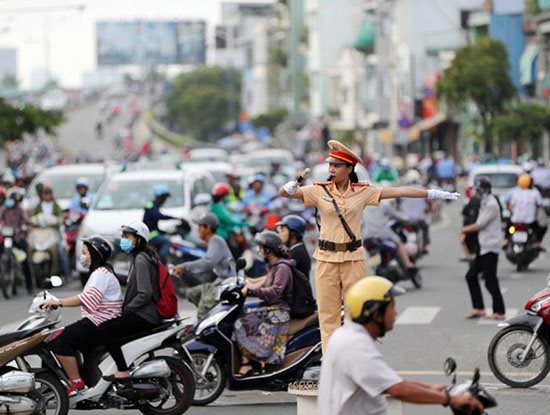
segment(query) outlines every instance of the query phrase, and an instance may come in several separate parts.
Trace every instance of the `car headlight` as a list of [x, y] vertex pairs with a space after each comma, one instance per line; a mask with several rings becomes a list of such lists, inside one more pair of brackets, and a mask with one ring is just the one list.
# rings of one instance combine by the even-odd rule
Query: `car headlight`
[[227, 315], [227, 311], [223, 311], [214, 314], [206, 318], [198, 324], [197, 328], [195, 330], [195, 335], [199, 335], [208, 327], [212, 325], [216, 325]]

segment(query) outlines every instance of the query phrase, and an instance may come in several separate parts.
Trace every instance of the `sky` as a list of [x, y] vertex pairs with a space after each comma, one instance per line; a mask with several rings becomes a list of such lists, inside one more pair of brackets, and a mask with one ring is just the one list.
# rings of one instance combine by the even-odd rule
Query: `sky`
[[[18, 55], [18, 77], [23, 87], [30, 87], [34, 72], [44, 72], [48, 62], [54, 77], [58, 78], [64, 87], [80, 87], [83, 73], [96, 68], [95, 45], [95, 21], [113, 19], [204, 19], [211, 25], [219, 23], [221, 0], [0, 0], [0, 47], [16, 48]], [[75, 8], [80, 5], [85, 6], [84, 10], [79, 11]], [[274, 0], [257, 0], [253, 2], [271, 2]], [[250, 2], [250, 0], [242, 0], [238, 2]], [[50, 9], [47, 13], [41, 9]]]

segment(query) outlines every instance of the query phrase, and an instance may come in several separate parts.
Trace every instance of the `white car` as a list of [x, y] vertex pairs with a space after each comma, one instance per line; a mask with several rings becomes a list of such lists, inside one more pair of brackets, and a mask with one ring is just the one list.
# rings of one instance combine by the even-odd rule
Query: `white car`
[[[169, 187], [171, 194], [162, 209], [163, 213], [179, 218], [189, 218], [194, 197], [200, 193], [209, 193], [213, 185], [212, 175], [205, 171], [198, 169], [184, 167], [180, 170], [152, 170], [121, 172], [110, 177], [99, 191], [82, 224], [79, 233], [79, 239], [76, 246], [76, 252], [80, 252], [82, 246], [80, 239], [96, 234], [102, 235], [116, 244], [120, 236], [120, 230], [121, 226], [135, 220], [142, 220], [146, 203], [153, 199], [153, 189], [155, 185], [162, 184]], [[112, 263], [117, 274], [123, 276], [127, 275], [129, 266], [127, 258], [115, 258]], [[174, 225], [169, 221], [159, 222], [159, 227], [165, 231]], [[77, 271], [82, 274], [86, 271], [77, 262]]]
[[24, 209], [33, 209], [39, 202], [35, 187], [39, 183], [48, 183], [53, 189], [55, 199], [62, 209], [66, 209], [71, 199], [76, 193], [75, 184], [77, 179], [81, 177], [87, 178], [90, 183], [90, 192], [95, 194], [107, 176], [115, 170], [119, 170], [120, 166], [112, 166], [96, 163], [88, 164], [69, 164], [54, 166], [46, 169], [36, 176], [28, 187], [22, 205]]
[[470, 172], [468, 178], [468, 186], [466, 190], [466, 197], [469, 198], [476, 180], [482, 176], [488, 177], [491, 181], [492, 185], [492, 193], [499, 197], [502, 202], [506, 194], [516, 187], [518, 176], [523, 173], [522, 167], [515, 165], [494, 165], [483, 165], [473, 168]]
[[230, 163], [221, 161], [213, 162], [192, 162], [186, 161], [179, 164], [185, 168], [189, 168], [206, 171], [213, 175], [215, 183], [222, 182], [228, 181], [226, 175], [233, 170], [233, 169]]
[[40, 98], [40, 108], [47, 111], [63, 111], [69, 103], [69, 99], [67, 94], [63, 91], [59, 89], [55, 89], [47, 92]]
[[199, 148], [195, 149], [192, 149], [189, 154], [189, 159], [186, 161], [193, 162], [216, 162], [220, 161], [223, 162], [227, 162], [229, 158], [228, 152], [226, 150], [218, 148]]

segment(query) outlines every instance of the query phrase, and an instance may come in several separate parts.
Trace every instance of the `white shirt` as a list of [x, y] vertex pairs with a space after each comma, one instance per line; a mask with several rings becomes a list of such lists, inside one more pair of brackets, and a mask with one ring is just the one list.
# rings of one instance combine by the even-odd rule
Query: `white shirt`
[[512, 214], [511, 219], [512, 223], [518, 223], [529, 224], [535, 222], [538, 206], [542, 206], [542, 198], [540, 192], [536, 189], [522, 189], [514, 192], [511, 198], [510, 203], [512, 210]]
[[387, 364], [376, 347], [375, 342], [370, 335], [362, 325], [346, 320], [343, 326], [334, 331], [330, 338], [326, 354], [323, 358], [321, 372], [318, 400], [318, 407], [321, 415], [385, 415], [387, 410], [387, 404], [384, 392], [389, 388], [403, 381]]
[[121, 315], [123, 303], [120, 284], [115, 275], [105, 267], [99, 267], [90, 276], [82, 292], [78, 296], [82, 304], [81, 309], [82, 317], [87, 318], [92, 321], [96, 326], [106, 321]]
[[41, 206], [43, 214], [47, 216], [53, 216], [54, 206], [54, 202], [52, 201], [50, 202], [41, 202]]

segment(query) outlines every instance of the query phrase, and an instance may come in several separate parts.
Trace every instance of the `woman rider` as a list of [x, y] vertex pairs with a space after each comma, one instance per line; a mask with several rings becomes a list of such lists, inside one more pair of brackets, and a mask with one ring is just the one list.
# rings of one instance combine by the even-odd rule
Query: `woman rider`
[[300, 187], [296, 180], [288, 182], [279, 191], [279, 196], [299, 199], [307, 206], [315, 206], [320, 214], [321, 226], [318, 246], [313, 256], [316, 260], [316, 293], [321, 331], [323, 353], [326, 349], [330, 334], [341, 325], [341, 314], [342, 296], [357, 280], [367, 275], [366, 257], [362, 245], [362, 241], [351, 237], [346, 230], [335, 209], [334, 202], [336, 203], [353, 236], [360, 236], [363, 209], [369, 205], [378, 205], [381, 200], [401, 197], [456, 200], [460, 194], [434, 190], [429, 190], [407, 187], [382, 188], [370, 186], [369, 183], [359, 182], [354, 169], [355, 165], [362, 162], [360, 157], [346, 146], [335, 140], [329, 140], [328, 144], [330, 151], [328, 159], [330, 176], [328, 182], [316, 182], [312, 185]]

